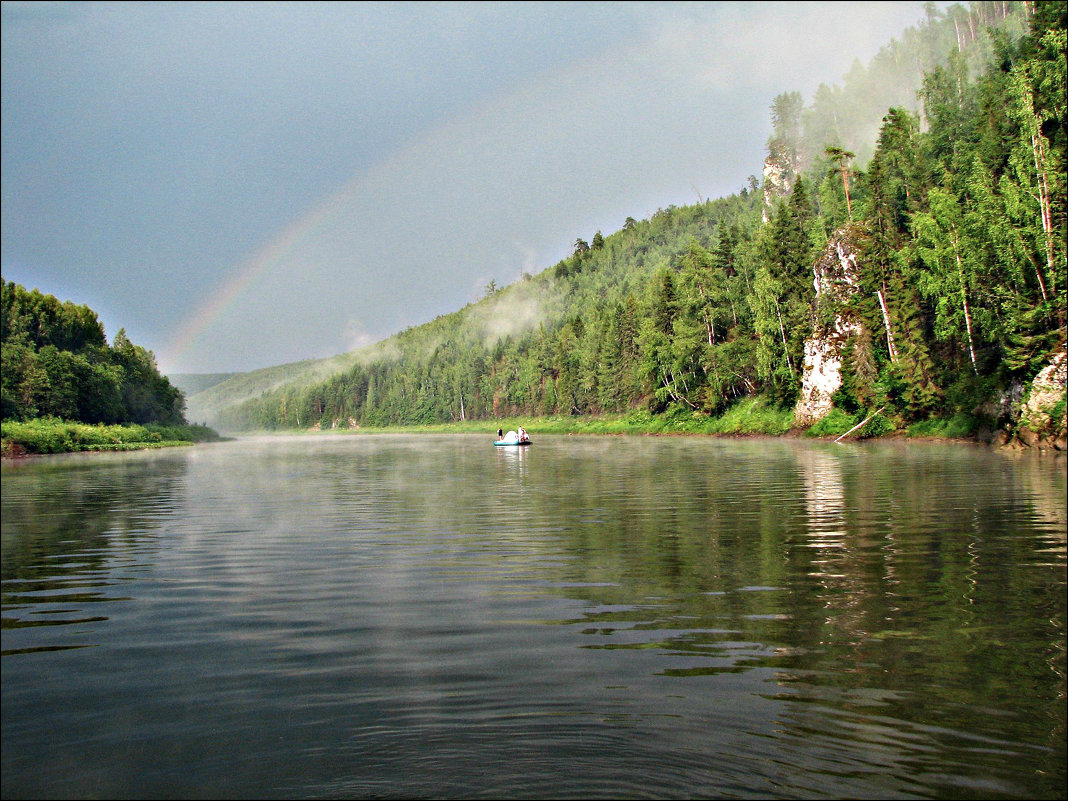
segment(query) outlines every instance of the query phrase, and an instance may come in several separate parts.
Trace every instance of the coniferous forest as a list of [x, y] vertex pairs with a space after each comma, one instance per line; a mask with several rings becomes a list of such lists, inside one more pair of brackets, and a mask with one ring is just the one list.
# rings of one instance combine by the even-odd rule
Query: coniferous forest
[[[618, 232], [576, 239], [570, 257], [501, 289], [491, 282], [483, 299], [362, 351], [349, 369], [319, 382], [284, 384], [220, 411], [215, 424], [235, 430], [400, 425], [524, 416], [634, 413], [720, 415], [741, 399], [758, 397], [787, 410], [801, 392], [806, 339], [845, 318], [852, 321], [842, 348], [841, 385], [833, 397], [835, 413], [849, 423], [878, 411], [883, 432], [931, 418], [964, 418], [974, 425], [997, 425], [1007, 398], [1066, 348], [1065, 2], [991, 2], [930, 12], [926, 23], [884, 49], [867, 71], [858, 64], [842, 89], [822, 87], [808, 108], [795, 91], [776, 97], [763, 177], [734, 195], [690, 206], [662, 208], [646, 220], [626, 219]], [[873, 144], [865, 145], [863, 103], [880, 96], [873, 83], [880, 76], [921, 65], [915, 112], [904, 103], [882, 109]], [[813, 266], [829, 245], [852, 251], [857, 269], [848, 294], [816, 297]]]

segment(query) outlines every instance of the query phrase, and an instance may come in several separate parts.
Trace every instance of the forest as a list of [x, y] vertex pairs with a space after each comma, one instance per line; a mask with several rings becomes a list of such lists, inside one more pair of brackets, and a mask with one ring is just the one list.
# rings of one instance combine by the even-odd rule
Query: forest
[[[842, 88], [822, 87], [807, 109], [796, 91], [775, 97], [763, 177], [730, 197], [659, 210], [647, 220], [626, 219], [618, 232], [577, 239], [569, 258], [503, 288], [490, 283], [482, 300], [364, 350], [349, 369], [323, 381], [285, 384], [222, 410], [214, 424], [232, 430], [403, 425], [522, 416], [646, 413], [718, 416], [742, 398], [758, 397], [790, 409], [800, 392], [806, 338], [843, 315], [857, 322], [843, 350], [842, 381], [833, 403], [844, 426], [878, 411], [886, 431], [929, 418], [963, 416], [977, 425], [1012, 387], [1031, 378], [1065, 346], [1066, 219], [1065, 198], [1065, 2], [997, 3], [928, 11], [927, 22], [884, 49], [866, 71], [858, 63]], [[854, 289], [845, 299], [816, 298], [812, 266], [829, 242], [845, 240], [859, 257]], [[903, 105], [868, 109], [887, 73], [917, 69], [916, 112]], [[878, 114], [870, 158], [863, 160], [865, 115]]]
[[184, 425], [185, 396], [159, 373], [153, 353], [131, 342], [123, 329], [118, 332], [109, 346], [97, 314], [90, 308], [2, 280], [2, 348], [2, 416], [4, 421], [25, 421], [44, 417], [91, 424], [152, 423], [168, 426]]

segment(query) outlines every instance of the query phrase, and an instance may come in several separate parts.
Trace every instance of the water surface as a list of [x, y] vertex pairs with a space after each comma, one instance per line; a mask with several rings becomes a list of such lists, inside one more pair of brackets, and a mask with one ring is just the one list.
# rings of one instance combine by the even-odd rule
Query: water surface
[[189, 798], [460, 797], [1065, 798], [1066, 479], [1064, 458], [946, 445], [629, 437], [538, 437], [528, 449], [494, 448], [491, 435], [274, 437], [152, 452], [66, 456], [3, 464], [2, 795], [6, 797]]

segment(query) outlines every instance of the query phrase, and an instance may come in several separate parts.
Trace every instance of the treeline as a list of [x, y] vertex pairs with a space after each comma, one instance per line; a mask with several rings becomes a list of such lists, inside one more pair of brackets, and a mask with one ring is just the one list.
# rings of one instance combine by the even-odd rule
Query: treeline
[[122, 329], [109, 347], [104, 330], [95, 312], [86, 306], [59, 299], [2, 279], [2, 338], [0, 344], [2, 355], [2, 419], [24, 421], [46, 416], [93, 424], [137, 423], [142, 424], [184, 425], [184, 395], [159, 373], [152, 352], [131, 342]]
[[[954, 31], [953, 53], [923, 77], [920, 115], [900, 106], [885, 111], [866, 170], [843, 142], [828, 138], [814, 156], [804, 110], [791, 92], [776, 99], [768, 162], [776, 176], [728, 198], [659, 211], [645, 222], [628, 218], [619, 232], [576, 241], [573, 254], [552, 268], [500, 290], [491, 285], [483, 301], [392, 338], [346, 373], [312, 386], [279, 388], [225, 412], [218, 425], [235, 429], [402, 424], [529, 415], [614, 413], [635, 409], [719, 414], [740, 397], [762, 394], [786, 408], [796, 401], [801, 384], [805, 338], [845, 315], [861, 322], [844, 349], [843, 382], [834, 405], [857, 418], [877, 408], [895, 425], [955, 413], [971, 414], [1012, 385], [1032, 377], [1065, 344], [1065, 2], [1045, 3], [973, 4], [972, 16], [1026, 21], [1029, 32], [1015, 39], [1003, 30], [983, 33], [988, 60], [983, 70], [970, 65], [968, 50], [957, 51], [963, 17], [931, 15], [926, 25]], [[856, 289], [846, 299], [815, 301], [812, 265], [830, 240], [847, 241], [857, 257]]]

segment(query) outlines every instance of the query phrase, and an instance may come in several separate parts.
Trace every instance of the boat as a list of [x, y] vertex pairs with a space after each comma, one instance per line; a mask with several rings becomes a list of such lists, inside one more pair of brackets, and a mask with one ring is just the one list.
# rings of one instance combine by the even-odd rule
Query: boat
[[533, 443], [525, 431], [522, 437], [515, 431], [510, 431], [502, 438], [494, 441], [494, 446], [525, 446]]

